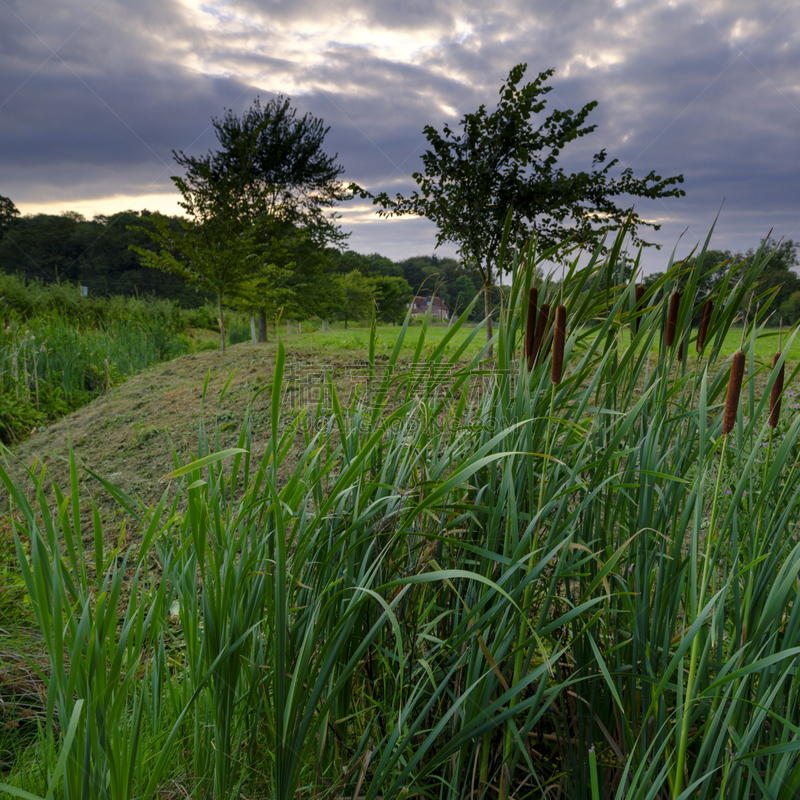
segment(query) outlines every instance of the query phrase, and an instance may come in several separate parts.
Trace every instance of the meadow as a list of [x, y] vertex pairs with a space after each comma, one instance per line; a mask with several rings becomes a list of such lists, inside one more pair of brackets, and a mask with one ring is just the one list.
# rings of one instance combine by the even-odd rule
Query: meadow
[[[4, 526], [15, 551], [41, 657], [28, 665], [39, 674], [42, 697], [17, 724], [21, 745], [0, 789], [15, 797], [113, 798], [524, 798], [795, 798], [800, 790], [800, 546], [798, 528], [800, 418], [794, 406], [793, 332], [774, 366], [775, 344], [754, 304], [743, 328], [732, 330], [767, 261], [760, 253], [734, 281], [728, 275], [715, 288], [701, 348], [693, 324], [706, 300], [695, 292], [704, 261], [688, 276], [674, 263], [643, 298], [632, 285], [600, 278], [617, 275], [620, 240], [607, 258], [597, 251], [587, 267], [568, 269], [563, 292], [564, 328], [544, 325], [533, 345], [528, 324], [545, 302], [557, 307], [562, 291], [546, 283], [537, 285], [538, 306], [528, 302], [536, 258], [532, 251], [508, 258], [514, 282], [489, 355], [481, 327], [400, 327], [308, 335], [311, 348], [351, 348], [363, 356], [363, 381], [345, 403], [323, 374], [316, 403], [287, 402], [285, 346], [277, 342], [271, 381], [254, 389], [233, 446], [227, 446], [217, 417], [201, 422], [194, 454], [175, 451], [160, 501], [146, 504], [98, 474], [89, 485], [70, 451], [67, 484], [53, 487], [41, 465], [22, 484], [0, 467], [11, 509]], [[110, 542], [94, 495], [102, 488], [118, 506], [118, 535]], [[264, 410], [267, 436], [258, 449], [252, 421]], [[778, 380], [786, 387], [779, 415], [770, 393]], [[671, 290], [681, 276], [686, 284], [672, 313]]]

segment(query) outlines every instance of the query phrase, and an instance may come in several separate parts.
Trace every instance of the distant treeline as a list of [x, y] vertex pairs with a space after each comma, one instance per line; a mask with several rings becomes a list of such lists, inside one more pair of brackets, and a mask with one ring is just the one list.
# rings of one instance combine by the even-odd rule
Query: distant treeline
[[[139, 255], [130, 248], [130, 244], [154, 250], [155, 244], [143, 231], [152, 225], [149, 210], [121, 212], [107, 217], [100, 214], [89, 221], [77, 212], [64, 212], [58, 215], [9, 216], [0, 227], [0, 272], [19, 276], [25, 280], [45, 283], [70, 283], [87, 287], [89, 296], [150, 295], [173, 300], [185, 308], [201, 307], [209, 298], [186, 283], [181, 277], [143, 266]], [[321, 279], [346, 276], [357, 271], [373, 286], [382, 278], [399, 278], [408, 284], [394, 283], [393, 288], [401, 287], [396, 310], [405, 309], [409, 298], [418, 293], [431, 294], [437, 288], [451, 312], [464, 308], [481, 288], [479, 277], [461, 267], [456, 259], [433, 256], [416, 256], [397, 263], [377, 253], [368, 255], [330, 248], [325, 251], [321, 269], [315, 276]], [[343, 301], [356, 313], [360, 304], [352, 299]], [[172, 222], [178, 228], [178, 217], [173, 217]]]

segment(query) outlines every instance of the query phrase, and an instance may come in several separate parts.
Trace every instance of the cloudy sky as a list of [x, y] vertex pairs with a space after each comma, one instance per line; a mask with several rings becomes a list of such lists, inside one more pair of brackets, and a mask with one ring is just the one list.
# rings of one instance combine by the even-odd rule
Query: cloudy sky
[[[747, 251], [769, 232], [800, 242], [800, 0], [647, 0], [546, 0], [478, 2], [471, 0], [157, 0], [0, 0], [0, 195], [9, 196], [23, 213], [79, 211], [88, 216], [130, 208], [177, 213], [172, 149], [198, 154], [216, 146], [210, 120], [229, 108], [241, 114], [259, 94], [263, 101], [283, 92], [302, 113], [309, 111], [331, 127], [324, 146], [345, 168], [345, 177], [373, 191], [410, 192], [425, 149], [424, 125], [452, 124], [483, 103], [492, 110], [504, 79], [515, 63], [528, 62], [528, 79], [548, 68], [555, 69], [547, 107], [578, 109], [593, 99], [600, 103], [589, 118], [598, 130], [563, 150], [563, 165], [569, 170], [589, 169], [592, 155], [602, 149], [641, 178], [652, 169], [663, 176], [684, 174], [686, 197], [637, 202], [638, 213], [663, 225], [648, 237], [664, 247], [646, 252], [646, 268], [661, 268], [684, 230], [679, 257], [704, 238], [724, 200], [712, 247]], [[396, 258], [434, 252], [435, 228], [424, 219], [378, 220], [368, 201], [352, 201], [340, 208], [352, 249]], [[445, 245], [436, 252], [452, 256], [456, 249]]]

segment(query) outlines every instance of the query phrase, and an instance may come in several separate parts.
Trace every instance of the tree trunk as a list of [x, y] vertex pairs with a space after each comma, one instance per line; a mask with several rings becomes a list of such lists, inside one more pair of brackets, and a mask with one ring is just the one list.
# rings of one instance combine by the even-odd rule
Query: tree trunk
[[223, 296], [221, 290], [218, 294], [218, 308], [220, 328], [221, 342], [221, 352], [225, 352], [226, 348], [225, 343], [225, 332], [223, 310], [222, 300]]
[[289, 319], [287, 319], [287, 335], [290, 335], [291, 333], [291, 323]]
[[[488, 278], [484, 280], [484, 285], [483, 289], [484, 293], [485, 310], [486, 322], [485, 320], [486, 334], [486, 341], [489, 342], [493, 336], [492, 321], [491, 284]], [[490, 347], [488, 354], [490, 358], [493, 357], [493, 347]]]
[[251, 342], [254, 347], [256, 344], [256, 332], [255, 319], [253, 314], [251, 312], [250, 318], [251, 338]]
[[265, 309], [259, 309], [258, 334], [258, 342], [267, 342], [267, 320], [266, 313]]

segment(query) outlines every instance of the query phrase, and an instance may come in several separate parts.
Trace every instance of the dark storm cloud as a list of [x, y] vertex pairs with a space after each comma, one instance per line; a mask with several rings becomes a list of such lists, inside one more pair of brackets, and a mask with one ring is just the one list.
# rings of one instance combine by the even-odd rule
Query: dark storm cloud
[[[684, 250], [705, 236], [724, 197], [726, 202], [714, 239], [715, 246], [747, 249], [770, 230], [800, 239], [800, 207], [796, 198], [800, 158], [800, 11], [797, 4], [720, 2], [500, 2], [488, 7], [475, 2], [353, 2], [241, 0], [197, 6], [170, 0], [132, 4], [73, 1], [52, 8], [0, 0], [0, 192], [21, 204], [73, 198], [167, 191], [173, 174], [172, 149], [202, 152], [215, 144], [209, 120], [228, 106], [241, 113], [256, 97], [287, 93], [300, 112], [322, 117], [331, 128], [325, 147], [346, 167], [346, 177], [373, 191], [410, 191], [425, 145], [423, 126], [453, 124], [483, 103], [493, 108], [501, 84], [514, 64], [527, 61], [529, 81], [542, 69], [555, 68], [547, 108], [580, 108], [593, 99], [600, 103], [588, 119], [598, 130], [564, 149], [563, 164], [568, 170], [589, 169], [593, 155], [603, 149], [619, 161], [614, 174], [631, 165], [635, 174], [685, 175], [686, 198], [636, 203], [640, 214], [662, 221], [662, 231], [647, 236], [671, 248], [685, 227]], [[433, 248], [433, 228], [425, 222], [370, 222], [368, 205], [357, 203], [343, 209], [357, 249], [382, 251], [396, 257]], [[651, 269], [663, 263], [664, 255], [647, 256]]]
[[181, 16], [166, 4], [141, 4], [140, 17], [131, 19], [121, 7], [102, 6], [97, 13], [83, 4], [76, 4], [72, 13], [60, 13], [54, 20], [43, 14], [31, 15], [29, 6], [12, 7], [0, 3], [2, 42], [0, 49], [0, 162], [4, 193], [21, 202], [45, 201], [49, 192], [62, 196], [69, 186], [81, 187], [76, 196], [100, 196], [126, 190], [119, 182], [162, 188], [173, 170], [171, 149], [190, 146], [198, 140], [209, 146], [214, 139], [208, 135], [209, 109], [219, 110], [245, 88], [231, 78], [213, 77], [201, 79], [165, 58], [157, 43], [183, 30]]

